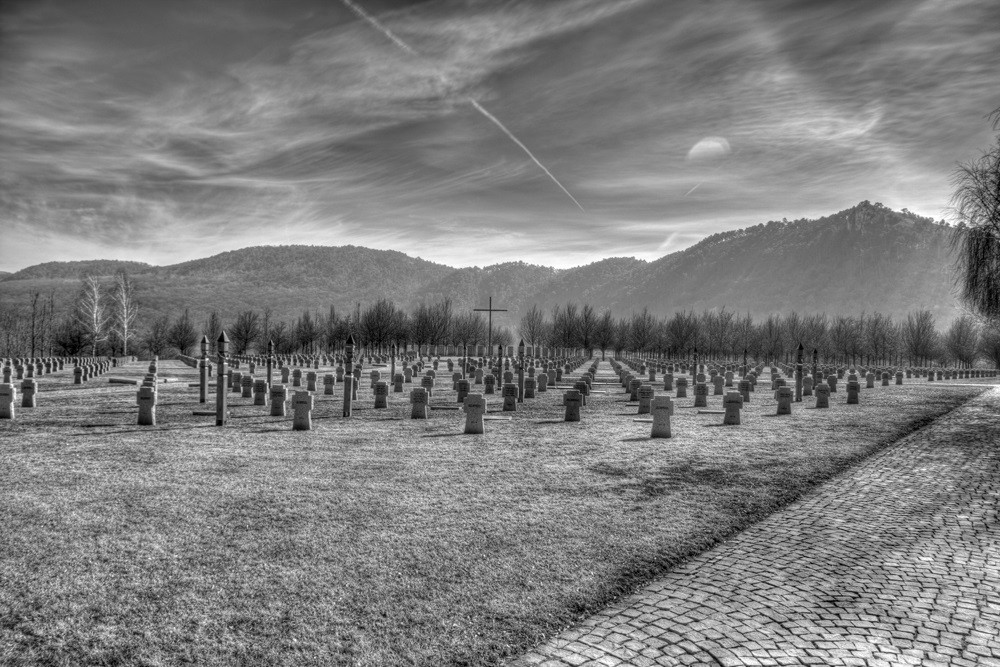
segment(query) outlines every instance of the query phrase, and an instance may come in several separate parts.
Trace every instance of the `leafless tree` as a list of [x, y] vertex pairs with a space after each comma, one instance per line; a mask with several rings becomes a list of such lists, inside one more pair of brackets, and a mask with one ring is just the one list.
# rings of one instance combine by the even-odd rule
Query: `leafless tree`
[[243, 311], [238, 314], [236, 319], [227, 332], [233, 347], [233, 353], [239, 355], [246, 354], [247, 350], [258, 340], [261, 334], [260, 315], [254, 311], [249, 309]]
[[911, 364], [924, 364], [934, 357], [939, 341], [939, 335], [935, 328], [934, 316], [929, 310], [924, 309], [908, 313], [906, 321], [902, 323], [901, 339], [903, 352], [908, 356]]
[[610, 309], [606, 309], [597, 320], [593, 338], [595, 343], [602, 353], [602, 361], [605, 357], [606, 351], [612, 347], [615, 335], [615, 323], [611, 313]]
[[993, 364], [993, 368], [1000, 368], [1000, 320], [988, 320], [981, 328], [979, 344], [979, 353]]
[[170, 328], [167, 337], [168, 344], [176, 348], [183, 355], [189, 355], [200, 340], [187, 308], [183, 313]]
[[535, 347], [543, 342], [543, 336], [546, 332], [544, 313], [534, 303], [531, 308], [521, 317], [518, 327], [518, 332], [521, 338], [526, 341], [527, 345]]
[[102, 286], [95, 276], [86, 275], [83, 279], [77, 306], [78, 319], [87, 336], [92, 355], [96, 357], [98, 345], [107, 339], [109, 316]]
[[953, 321], [944, 337], [944, 348], [952, 359], [967, 368], [971, 368], [977, 356], [980, 338], [979, 326], [976, 321], [971, 315], [964, 314]]
[[138, 315], [139, 306], [135, 298], [135, 292], [133, 283], [126, 271], [120, 271], [115, 274], [112, 296], [113, 308], [112, 329], [122, 347], [122, 355], [127, 357], [129, 341], [135, 336], [135, 326]]

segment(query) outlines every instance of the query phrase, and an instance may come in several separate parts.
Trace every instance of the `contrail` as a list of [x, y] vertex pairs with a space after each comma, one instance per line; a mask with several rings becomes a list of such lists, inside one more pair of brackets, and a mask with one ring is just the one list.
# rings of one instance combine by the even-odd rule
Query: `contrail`
[[[466, 101], [483, 116], [494, 124], [512, 140], [571, 200], [583, 213], [587, 212], [578, 201], [562, 184], [539, 160], [501, 121], [488, 111], [477, 101], [470, 97], [466, 97]], [[389, 29], [351, 0], [342, 0], [343, 4], [380, 32], [405, 52], [423, 59], [422, 55], [398, 37]], [[438, 71], [438, 77], [444, 84], [450, 82]]]

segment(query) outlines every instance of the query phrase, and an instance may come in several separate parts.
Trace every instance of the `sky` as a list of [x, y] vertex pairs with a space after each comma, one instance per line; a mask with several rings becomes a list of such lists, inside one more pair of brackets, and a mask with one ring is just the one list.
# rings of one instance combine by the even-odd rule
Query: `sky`
[[946, 216], [955, 164], [980, 155], [995, 139], [986, 115], [1000, 105], [1000, 4], [994, 0], [775, 1], [737, 0], [282, 0], [31, 0], [0, 3], [0, 270], [13, 271], [41, 262], [105, 258], [169, 264], [254, 245], [356, 245], [395, 250], [456, 267], [518, 260], [565, 268], [617, 255], [653, 259], [689, 246], [710, 234], [782, 218], [820, 217], [868, 200], [939, 219]]

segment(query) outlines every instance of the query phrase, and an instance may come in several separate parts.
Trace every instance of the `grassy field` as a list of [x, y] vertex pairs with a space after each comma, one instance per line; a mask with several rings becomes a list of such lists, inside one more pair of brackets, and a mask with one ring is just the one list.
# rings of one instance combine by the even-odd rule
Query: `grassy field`
[[[341, 394], [316, 397], [315, 431], [292, 432], [290, 418], [268, 418], [267, 410], [231, 393], [232, 423], [216, 429], [213, 418], [191, 416], [198, 406], [193, 370], [165, 361], [160, 374], [177, 380], [160, 386], [157, 427], [136, 427], [135, 388], [96, 380], [75, 388], [68, 372], [40, 378], [39, 406], [0, 426], [0, 664], [96, 665], [238, 664], [253, 665], [479, 665], [498, 664], [776, 509], [845, 467], [968, 400], [985, 388], [967, 380], [863, 389], [860, 406], [846, 406], [843, 389], [831, 397], [831, 410], [811, 410], [812, 400], [794, 405], [792, 417], [776, 417], [772, 393], [758, 390], [744, 411], [742, 427], [723, 427], [721, 414], [697, 414], [691, 398], [679, 399], [670, 440], [649, 440], [650, 424], [636, 421], [636, 406], [615, 385], [592, 397], [580, 424], [562, 423], [561, 390], [527, 401], [510, 421], [487, 421], [487, 436], [465, 436], [453, 391], [439, 391], [429, 421], [410, 420], [406, 394], [390, 394], [390, 409], [376, 411], [366, 381], [352, 420], [340, 419]], [[145, 363], [108, 374], [140, 376]], [[710, 408], [721, 409], [721, 397], [709, 396]], [[490, 402], [491, 415], [501, 404], [497, 395]]]

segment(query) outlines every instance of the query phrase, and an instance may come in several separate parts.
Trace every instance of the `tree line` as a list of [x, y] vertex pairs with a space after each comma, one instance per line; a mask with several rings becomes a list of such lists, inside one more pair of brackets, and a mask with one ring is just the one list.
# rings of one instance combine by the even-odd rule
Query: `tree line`
[[270, 308], [243, 310], [227, 322], [214, 310], [204, 321], [195, 322], [188, 309], [174, 315], [159, 315], [144, 321], [131, 279], [123, 270], [104, 283], [92, 276], [82, 278], [78, 296], [70, 307], [58, 312], [53, 295], [34, 294], [23, 304], [0, 304], [0, 356], [157, 355], [197, 355], [203, 334], [208, 337], [214, 355], [216, 340], [225, 328], [234, 354], [261, 353], [271, 341], [277, 354], [331, 352], [339, 351], [350, 334], [360, 346], [371, 350], [440, 345], [513, 345], [517, 337], [533, 348], [566, 348], [601, 354], [626, 352], [673, 357], [700, 356], [738, 361], [744, 358], [767, 363], [792, 361], [800, 342], [810, 356], [813, 350], [826, 362], [890, 365], [929, 365], [933, 363], [968, 367], [980, 360], [1000, 366], [1000, 325], [968, 315], [959, 316], [945, 331], [939, 331], [930, 310], [915, 310], [899, 321], [879, 312], [839, 315], [790, 313], [759, 318], [726, 310], [681, 311], [667, 317], [656, 317], [646, 309], [626, 317], [613, 317], [610, 309], [599, 310], [589, 303], [565, 303], [544, 311], [534, 305], [520, 319], [516, 327], [496, 326], [489, 332], [486, 319], [478, 312], [456, 312], [450, 299], [418, 304], [407, 311], [386, 298], [342, 314], [332, 306], [326, 311], [305, 311], [291, 322], [276, 318]]

